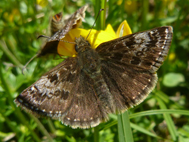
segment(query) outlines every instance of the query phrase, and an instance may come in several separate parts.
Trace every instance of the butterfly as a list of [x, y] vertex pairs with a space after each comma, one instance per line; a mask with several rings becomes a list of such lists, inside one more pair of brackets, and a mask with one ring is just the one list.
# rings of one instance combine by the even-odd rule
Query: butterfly
[[155, 87], [157, 80], [157, 71], [162, 64], [168, 53], [171, 44], [173, 31], [171, 26], [164, 26], [164, 27], [160, 27], [150, 30], [136, 33], [125, 36], [100, 44], [96, 49], [92, 49], [90, 44], [86, 39], [81, 36], [75, 40], [75, 49], [77, 53], [77, 57], [70, 57], [66, 59], [61, 63], [48, 72], [44, 74], [41, 78], [26, 89], [15, 99], [16, 104], [20, 106], [24, 109], [38, 116], [42, 116], [49, 117], [60, 120], [63, 124], [71, 126], [73, 128], [88, 128], [97, 126], [100, 123], [108, 120], [108, 114], [113, 113], [121, 113], [141, 103]]
[[72, 29], [79, 27], [82, 23], [82, 19], [86, 18], [85, 17], [85, 11], [87, 10], [88, 6], [89, 5], [86, 5], [80, 8], [75, 12], [67, 19], [65, 20], [63, 20], [63, 16], [61, 12], [57, 14], [54, 15], [51, 21], [51, 34], [52, 36], [48, 38], [45, 44], [39, 52], [38, 51], [37, 57], [46, 56], [44, 55], [51, 54], [58, 54], [57, 51], [57, 47], [60, 40], [65, 37], [66, 34]]

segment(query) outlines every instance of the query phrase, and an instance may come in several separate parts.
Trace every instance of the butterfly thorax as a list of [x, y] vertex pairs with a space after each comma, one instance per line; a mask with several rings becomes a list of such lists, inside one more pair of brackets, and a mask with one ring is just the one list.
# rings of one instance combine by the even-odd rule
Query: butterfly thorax
[[81, 68], [81, 70], [82, 70], [89, 75], [93, 75], [90, 77], [94, 77], [92, 76], [100, 73], [100, 58], [97, 52], [93, 49], [91, 47], [90, 43], [82, 37], [76, 39], [76, 52], [78, 53], [77, 58], [78, 56], [78, 64]]

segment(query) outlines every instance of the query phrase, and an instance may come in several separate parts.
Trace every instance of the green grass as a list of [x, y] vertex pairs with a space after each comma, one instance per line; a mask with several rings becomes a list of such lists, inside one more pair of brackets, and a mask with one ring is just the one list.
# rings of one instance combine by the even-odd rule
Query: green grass
[[[86, 1], [82, 0], [77, 2], [60, 0], [49, 2], [47, 0], [40, 6], [36, 6], [38, 0], [34, 1], [29, 1], [25, 0], [21, 1], [9, 0], [8, 2], [4, 1], [0, 1], [0, 80], [0, 141], [7, 139], [21, 142], [40, 141], [50, 141], [87, 142], [105, 142], [121, 141], [132, 142], [159, 142], [164, 141], [185, 142], [189, 141], [189, 107], [188, 103], [189, 99], [189, 29], [188, 19], [189, 0], [184, 0], [161, 1], [157, 0], [151, 1], [124, 0], [120, 6], [116, 0], [102, 1]], [[83, 28], [90, 29], [101, 7], [105, 9], [100, 15], [94, 28], [103, 30], [110, 23], [116, 31], [121, 22], [126, 19], [131, 28], [133, 33], [162, 26], [172, 26], [174, 31], [172, 44], [167, 58], [164, 63], [158, 71], [158, 81], [157, 86], [144, 102], [137, 106], [120, 115], [111, 114], [108, 122], [102, 123], [97, 127], [85, 130], [79, 129], [73, 129], [67, 126], [64, 126], [61, 122], [49, 119], [37, 118], [32, 115], [25, 112], [15, 105], [13, 101], [22, 91], [38, 79], [43, 74], [53, 67], [60, 63], [62, 59], [58, 60], [50, 56], [43, 58], [36, 58], [27, 66], [27, 70], [23, 76], [22, 72], [22, 68], [29, 59], [36, 54], [45, 41], [42, 39], [36, 39], [40, 35], [50, 35], [50, 17], [60, 11], [64, 11], [64, 15], [71, 14], [86, 3], [90, 4], [89, 12], [87, 12]]]

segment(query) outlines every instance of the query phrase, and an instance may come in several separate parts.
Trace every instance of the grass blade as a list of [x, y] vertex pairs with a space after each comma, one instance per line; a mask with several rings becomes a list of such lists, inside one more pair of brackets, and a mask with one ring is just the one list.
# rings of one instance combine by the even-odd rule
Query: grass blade
[[97, 127], [94, 127], [94, 142], [99, 142], [99, 126], [95, 126]]
[[124, 112], [123, 114], [119, 114], [118, 117], [118, 132], [119, 142], [133, 142], [133, 137], [130, 125], [129, 116], [128, 111]]
[[[178, 134], [173, 121], [170, 115], [171, 114], [164, 114], [166, 113], [163, 114], [168, 127], [168, 129], [170, 133], [173, 140], [174, 141], [176, 141], [178, 138]], [[158, 103], [159, 101], [159, 105], [161, 109], [167, 109], [167, 108], [163, 101], [157, 97], [156, 96]]]
[[144, 116], [151, 115], [164, 114], [164, 113], [169, 114], [179, 114], [189, 116], [189, 111], [187, 110], [176, 110], [166, 109], [163, 109], [159, 110], [155, 110], [145, 111], [137, 113], [132, 114], [128, 117], [131, 119], [131, 118], [135, 118]]
[[141, 127], [140, 126], [133, 123], [130, 123], [130, 126], [134, 129], [143, 133], [152, 137], [159, 138], [157, 139], [162, 139], [162, 138], [147, 130]]

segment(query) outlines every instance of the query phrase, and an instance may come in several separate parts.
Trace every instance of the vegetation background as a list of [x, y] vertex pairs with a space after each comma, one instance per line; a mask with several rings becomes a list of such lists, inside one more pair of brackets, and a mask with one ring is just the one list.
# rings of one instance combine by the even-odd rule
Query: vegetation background
[[[85, 0], [58, 0], [54, 1], [50, 0], [8, 0], [6, 1], [0, 1], [0, 74], [1, 81], [0, 84], [0, 141], [17, 141], [21, 142], [40, 141], [62, 141], [75, 142], [82, 141], [109, 142], [116, 141], [157, 142], [170, 141], [189, 142], [189, 74], [189, 0], [132, 0], [110, 0], [107, 2], [104, 0], [93, 0], [89, 1]], [[133, 32], [141, 31], [167, 25], [172, 26], [174, 31], [172, 44], [167, 59], [158, 71], [159, 78], [156, 89], [151, 93], [145, 101], [138, 106], [126, 112], [128, 120], [118, 118], [117, 120], [117, 115], [110, 115], [110, 121], [100, 124], [98, 127], [85, 130], [79, 129], [72, 129], [68, 126], [64, 126], [61, 122], [48, 119], [37, 118], [16, 107], [13, 101], [22, 91], [38, 79], [44, 73], [62, 61], [62, 59], [57, 60], [52, 57], [38, 58], [34, 59], [28, 66], [25, 75], [22, 74], [22, 67], [28, 60], [38, 52], [44, 41], [36, 39], [40, 35], [50, 35], [50, 18], [55, 14], [63, 11], [64, 16], [74, 13], [77, 9], [86, 4], [90, 3], [90, 7], [86, 13], [85, 23], [83, 23], [83, 28], [90, 29], [99, 10], [105, 7], [106, 11], [106, 16], [102, 13], [96, 25], [95, 29], [104, 29], [109, 22], [115, 30], [121, 22], [126, 19]], [[123, 124], [117, 126], [117, 123]]]

